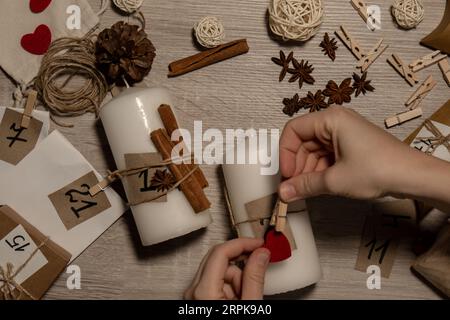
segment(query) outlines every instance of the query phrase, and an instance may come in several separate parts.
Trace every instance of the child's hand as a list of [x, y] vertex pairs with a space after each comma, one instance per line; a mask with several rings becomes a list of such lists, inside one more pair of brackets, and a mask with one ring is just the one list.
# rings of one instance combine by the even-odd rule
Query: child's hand
[[[184, 294], [185, 299], [205, 300], [234, 299], [250, 300], [263, 298], [264, 282], [265, 274], [270, 258], [270, 252], [266, 249], [260, 247], [264, 244], [262, 239], [239, 238], [227, 242], [211, 249], [200, 264], [199, 269], [191, 285]], [[251, 253], [243, 271], [232, 262], [246, 253]]]

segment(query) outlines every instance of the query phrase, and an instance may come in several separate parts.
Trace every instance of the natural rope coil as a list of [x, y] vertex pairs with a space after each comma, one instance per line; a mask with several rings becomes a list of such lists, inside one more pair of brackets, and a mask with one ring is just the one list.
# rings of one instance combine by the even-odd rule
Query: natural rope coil
[[120, 10], [129, 14], [133, 13], [139, 10], [142, 5], [144, 0], [113, 0], [113, 2], [117, 8], [121, 9]]
[[211, 16], [203, 17], [199, 22], [195, 24], [194, 29], [197, 41], [201, 45], [206, 48], [213, 48], [220, 45], [224, 43], [225, 37], [225, 30], [223, 25], [219, 19]]
[[272, 32], [276, 35], [281, 37], [285, 41], [291, 40], [300, 41], [306, 41], [316, 34], [322, 22], [324, 12], [323, 5], [321, 0], [271, 0], [268, 10], [269, 14], [269, 25]]
[[[90, 36], [83, 38], [61, 38], [54, 41], [48, 50], [42, 61], [41, 67], [35, 81], [35, 86], [44, 105], [48, 108], [52, 115], [64, 117], [71, 117], [78, 116], [88, 113], [94, 113], [98, 115], [99, 108], [109, 89], [108, 85], [102, 73], [96, 68], [95, 45]], [[86, 80], [75, 89], [70, 88], [66, 90], [66, 85], [72, 80], [74, 76], [82, 77]], [[61, 80], [66, 77], [64, 81]]]
[[394, 17], [399, 26], [405, 29], [409, 29], [414, 28], [423, 20], [424, 16], [424, 9], [423, 5], [420, 0], [395, 0], [392, 6], [391, 10]]

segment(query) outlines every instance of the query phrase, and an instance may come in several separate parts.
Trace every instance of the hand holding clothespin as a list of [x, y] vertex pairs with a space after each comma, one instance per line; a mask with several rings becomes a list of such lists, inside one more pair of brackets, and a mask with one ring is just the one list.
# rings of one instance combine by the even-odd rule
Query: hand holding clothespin
[[410, 86], [414, 86], [417, 82], [418, 84], [418, 80], [415, 75], [415, 74], [409, 66], [409, 65], [405, 64], [402, 60], [398, 55], [394, 53], [392, 56], [387, 59], [387, 61], [403, 78], [407, 81]]
[[287, 214], [288, 208], [288, 204], [284, 202], [280, 199], [278, 199], [275, 206], [270, 222], [270, 226], [273, 226], [277, 232], [283, 232], [285, 228], [286, 224]]
[[417, 72], [423, 69], [439, 62], [447, 58], [447, 55], [443, 54], [438, 50], [435, 51], [416, 60], [409, 65], [413, 72]]
[[432, 89], [436, 86], [437, 82], [433, 79], [432, 75], [429, 75], [426, 79], [420, 86], [412, 95], [406, 102], [405, 105], [407, 107], [411, 110], [416, 109], [427, 95], [431, 92]]
[[32, 118], [32, 113], [35, 107], [37, 99], [37, 91], [33, 90], [28, 91], [28, 96], [24, 111], [22, 116], [21, 127], [27, 129], [28, 129], [29, 126]]

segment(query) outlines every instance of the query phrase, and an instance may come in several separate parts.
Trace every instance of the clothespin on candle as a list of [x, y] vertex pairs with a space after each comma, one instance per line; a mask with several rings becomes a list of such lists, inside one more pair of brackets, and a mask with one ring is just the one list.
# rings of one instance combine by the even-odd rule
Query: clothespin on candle
[[363, 57], [363, 53], [361, 48], [359, 44], [356, 39], [353, 38], [350, 34], [345, 28], [345, 27], [341, 25], [339, 30], [335, 31], [335, 33], [356, 58], [357, 60], [361, 60]]
[[274, 227], [277, 232], [283, 232], [285, 228], [287, 215], [288, 208], [288, 204], [278, 199], [278, 200], [275, 206], [274, 211], [271, 218], [270, 225]]
[[410, 86], [414, 86], [418, 81], [414, 73], [409, 66], [405, 64], [397, 54], [392, 54], [392, 56], [387, 59], [387, 61], [403, 78], [407, 81]]
[[402, 124], [406, 122], [422, 116], [423, 113], [421, 108], [420, 107], [400, 113], [392, 117], [385, 119], [385, 124], [387, 128], [389, 128]]
[[405, 103], [405, 106], [412, 110], [417, 108], [423, 100], [430, 92], [435, 86], [438, 83], [433, 79], [432, 75], [429, 75], [426, 79], [420, 86]]
[[439, 67], [443, 74], [443, 76], [449, 87], [450, 85], [450, 68], [449, 64], [448, 59], [444, 59], [440, 61], [439, 62]]
[[409, 65], [413, 72], [417, 72], [423, 69], [439, 62], [442, 60], [447, 58], [447, 55], [443, 54], [438, 50], [436, 50], [430, 54], [426, 55], [423, 57], [416, 60]]
[[362, 72], [368, 71], [367, 70], [374, 61], [388, 48], [388, 45], [382, 45], [383, 41], [382, 37], [377, 43], [373, 49], [366, 54], [363, 54], [362, 60], [361, 58], [356, 66], [361, 69]]
[[[374, 25], [376, 22], [373, 17], [371, 17], [368, 13], [368, 8], [364, 1], [360, 0], [351, 0], [350, 2], [354, 9], [356, 10], [367, 25], [370, 30], [372, 31], [376, 30]], [[371, 21], [368, 20], [371, 19]]]
[[28, 129], [30, 122], [32, 118], [32, 113], [35, 107], [36, 102], [37, 98], [37, 91], [33, 90], [28, 91], [28, 95], [24, 111], [22, 116], [21, 125], [22, 128]]
[[270, 222], [270, 226], [266, 233], [264, 238], [265, 242], [264, 247], [270, 250], [271, 254], [271, 258], [270, 261], [271, 263], [283, 261], [287, 259], [292, 256], [292, 251], [291, 246], [288, 239], [284, 233], [286, 226], [287, 213], [288, 205], [279, 199], [278, 199], [273, 212]]

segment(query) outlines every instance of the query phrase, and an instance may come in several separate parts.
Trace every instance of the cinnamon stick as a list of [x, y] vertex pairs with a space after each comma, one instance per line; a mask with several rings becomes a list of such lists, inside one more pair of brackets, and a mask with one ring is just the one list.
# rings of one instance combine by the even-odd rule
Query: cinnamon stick
[[[184, 194], [191, 205], [195, 213], [198, 213], [210, 208], [211, 205], [204, 192], [203, 189], [197, 179], [192, 174], [180, 185], [180, 189]], [[159, 129], [151, 132], [151, 139], [163, 158], [164, 159], [170, 159], [173, 146], [171, 141], [165, 129]], [[182, 180], [190, 171], [188, 167], [184, 164], [176, 165], [178, 164], [171, 164], [167, 166], [178, 182]]]
[[[158, 109], [159, 114], [165, 128], [169, 137], [171, 137], [174, 131], [180, 128], [179, 127], [178, 123], [171, 107], [168, 105], [162, 104]], [[202, 188], [206, 188], [209, 184], [202, 170], [198, 168], [193, 175], [194, 175], [202, 187]], [[190, 172], [198, 165], [194, 164], [186, 164]], [[184, 143], [182, 137], [180, 137], [179, 143]]]
[[185, 74], [192, 71], [199, 69], [224, 60], [243, 54], [247, 53], [249, 49], [246, 39], [242, 39], [240, 40], [236, 40], [202, 52], [192, 56], [173, 62], [169, 66], [169, 72], [168, 77], [173, 77]]

